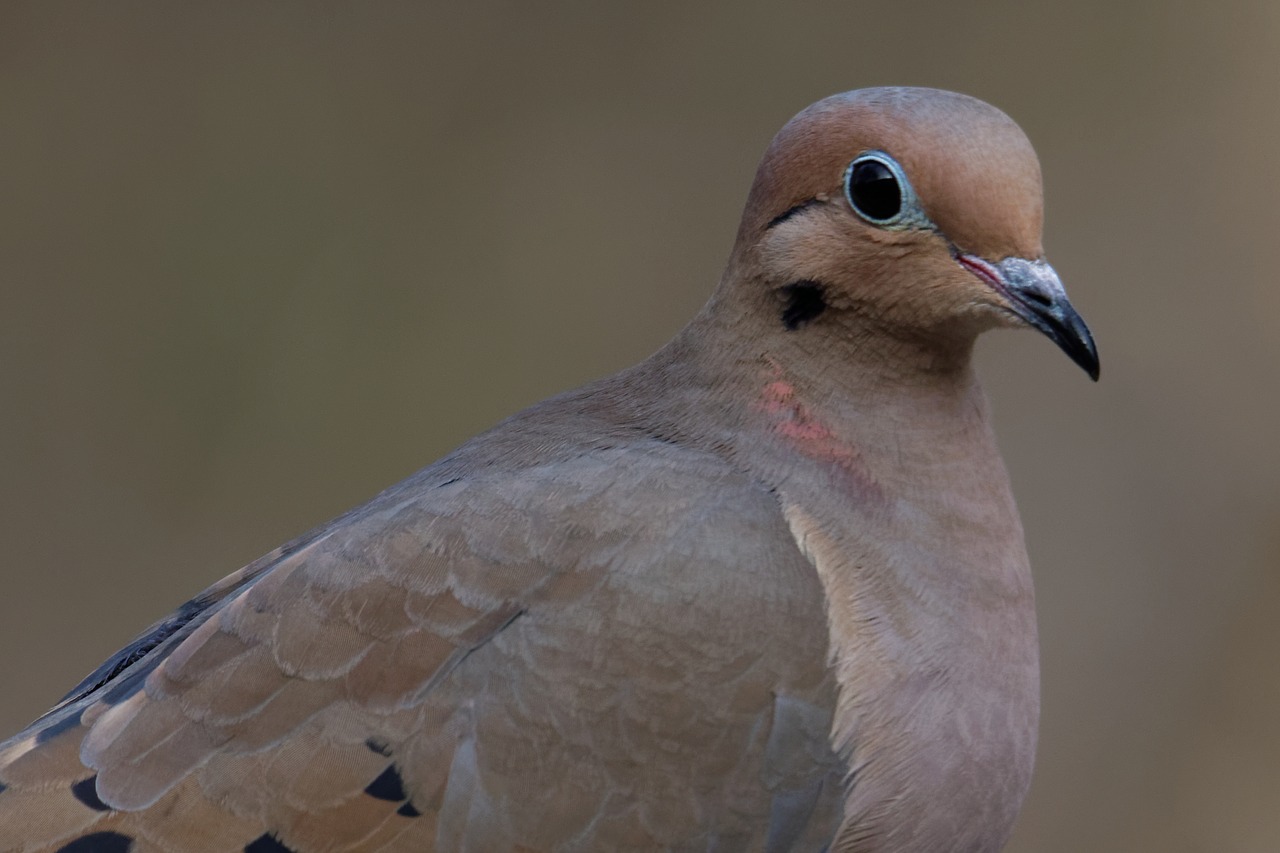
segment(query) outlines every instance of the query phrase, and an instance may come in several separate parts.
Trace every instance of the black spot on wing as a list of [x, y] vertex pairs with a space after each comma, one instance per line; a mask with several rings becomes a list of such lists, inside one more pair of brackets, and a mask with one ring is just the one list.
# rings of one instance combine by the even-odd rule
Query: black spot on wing
[[782, 322], [787, 330], [793, 331], [813, 320], [823, 313], [827, 308], [822, 285], [818, 282], [810, 280], [801, 280], [782, 287], [781, 292], [784, 298], [784, 305], [781, 315]]
[[244, 846], [244, 853], [295, 853], [292, 849], [288, 847], [280, 841], [273, 835], [269, 833], [265, 833]]
[[57, 853], [127, 853], [131, 848], [133, 839], [129, 836], [116, 832], [104, 831], [82, 836], [73, 840], [59, 848]]
[[373, 798], [395, 802], [407, 800], [407, 794], [404, 789], [403, 781], [395, 766], [391, 765], [371, 783], [367, 786], [364, 792]]
[[66, 714], [40, 730], [36, 735], [36, 745], [43, 745], [63, 733], [79, 726], [81, 722], [81, 716], [83, 708]]
[[244, 846], [244, 853], [293, 853], [293, 848], [289, 847], [283, 841], [268, 833], [263, 833]]
[[387, 757], [391, 755], [392, 751], [390, 745], [384, 741], [371, 737], [365, 740], [366, 747], [377, 754]]
[[111, 807], [106, 804], [99, 798], [96, 788], [97, 774], [72, 785], [71, 790], [76, 799], [90, 808], [99, 811], [110, 811]]
[[421, 813], [414, 807], [410, 801], [406, 801], [397, 811], [397, 814], [405, 817], [414, 818], [421, 816]]
[[0, 783], [0, 794], [1, 794], [6, 790], [8, 786], [1, 782]]

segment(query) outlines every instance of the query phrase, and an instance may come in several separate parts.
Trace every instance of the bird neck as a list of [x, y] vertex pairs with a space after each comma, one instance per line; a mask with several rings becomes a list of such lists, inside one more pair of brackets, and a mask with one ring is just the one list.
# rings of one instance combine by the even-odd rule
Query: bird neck
[[619, 378], [629, 389], [646, 388], [648, 393], [616, 396], [647, 401], [625, 417], [653, 433], [721, 455], [774, 492], [797, 545], [811, 561], [825, 589], [831, 660], [838, 696], [831, 742], [852, 768], [867, 767], [847, 794], [846, 815], [862, 814], [871, 825], [888, 802], [922, 828], [934, 825], [933, 803], [949, 795], [972, 823], [1003, 838], [1030, 780], [1039, 703], [1034, 595], [1018, 514], [990, 426], [987, 403], [970, 363], [971, 343], [945, 365], [918, 348], [916, 362], [885, 364], [888, 351], [907, 356], [901, 338], [877, 338], [864, 330], [862, 339], [810, 344], [801, 330], [741, 334], [705, 313], [652, 359]]
[[794, 461], [792, 451], [816, 451], [824, 436], [832, 454], [837, 443], [856, 448], [859, 455], [889, 455], [896, 464], [913, 443], [921, 452], [921, 463], [972, 452], [971, 443], [991, 444], [985, 399], [973, 370], [971, 356], [977, 331], [954, 331], [949, 335], [927, 335], [876, 327], [849, 310], [814, 319], [829, 327], [803, 326], [787, 330], [773, 312], [758, 305], [739, 304], [722, 288], [704, 310], [661, 351], [623, 376], [655, 388], [658, 393], [645, 395], [643, 418], [659, 423], [661, 428], [709, 448], [744, 448], [743, 456], [775, 457], [784, 468]]
[[[771, 329], [743, 335], [719, 310], [700, 317], [632, 377], [651, 389], [646, 410], [634, 415], [652, 431], [724, 456], [774, 492], [798, 546], [810, 560], [826, 588], [832, 662], [839, 693], [832, 742], [853, 766], [881, 765], [880, 755], [906, 756], [898, 768], [864, 773], [848, 795], [847, 814], [861, 813], [892, 801], [925, 826], [931, 802], [966, 779], [974, 785], [960, 804], [1004, 832], [1029, 781], [1038, 712], [1038, 670], [1033, 590], [1019, 519], [990, 425], [987, 403], [969, 360], [972, 343], [958, 345], [947, 360], [901, 339], [861, 328], [849, 340]], [[907, 772], [909, 767], [934, 767], [938, 774]], [[927, 732], [904, 744], [902, 732]], [[905, 360], [887, 364], [890, 352]]]

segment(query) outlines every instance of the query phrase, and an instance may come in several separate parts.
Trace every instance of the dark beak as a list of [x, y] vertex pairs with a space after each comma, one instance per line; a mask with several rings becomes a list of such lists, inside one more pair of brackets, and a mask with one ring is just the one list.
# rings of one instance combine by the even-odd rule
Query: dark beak
[[1100, 366], [1096, 347], [1088, 327], [1071, 304], [1057, 274], [1047, 262], [1011, 257], [994, 264], [973, 256], [961, 254], [956, 260], [989, 283], [1010, 302], [1010, 306], [1018, 316], [1050, 338], [1095, 381], [1099, 378]]

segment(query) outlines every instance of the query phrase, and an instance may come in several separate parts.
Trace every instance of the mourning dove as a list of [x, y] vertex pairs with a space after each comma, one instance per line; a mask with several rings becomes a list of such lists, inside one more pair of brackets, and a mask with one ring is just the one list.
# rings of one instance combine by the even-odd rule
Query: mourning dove
[[362, 506], [267, 555], [199, 594], [104, 663], [52, 710], [0, 748], [0, 849], [32, 851], [479, 851], [997, 851], [1007, 838], [1031, 777], [1038, 715], [1038, 661], [1032, 585], [1020, 524], [970, 358], [976, 336], [988, 328], [1030, 326], [1043, 332], [1096, 379], [1099, 361], [1089, 333], [1042, 254], [1040, 166], [1023, 132], [999, 110], [966, 96], [928, 89], [882, 88], [831, 96], [799, 113], [772, 141], [753, 184], [725, 275], [707, 305], [673, 341], [638, 366], [523, 411]]

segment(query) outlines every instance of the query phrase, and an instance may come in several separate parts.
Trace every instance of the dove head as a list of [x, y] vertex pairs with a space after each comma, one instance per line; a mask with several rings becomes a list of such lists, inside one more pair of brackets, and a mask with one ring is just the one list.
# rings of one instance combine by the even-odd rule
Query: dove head
[[1096, 380], [1099, 362], [1089, 331], [1068, 300], [1055, 271], [1044, 261], [1041, 241], [1042, 187], [1038, 158], [1020, 127], [996, 108], [968, 96], [933, 89], [877, 87], [831, 96], [805, 109], [780, 130], [761, 163], [749, 197], [731, 263], [731, 279], [765, 301], [776, 325], [795, 337], [827, 325], [852, 345], [867, 348], [872, 339], [910, 344], [938, 365], [966, 362], [977, 334], [996, 325], [1031, 326], [1047, 335]]

